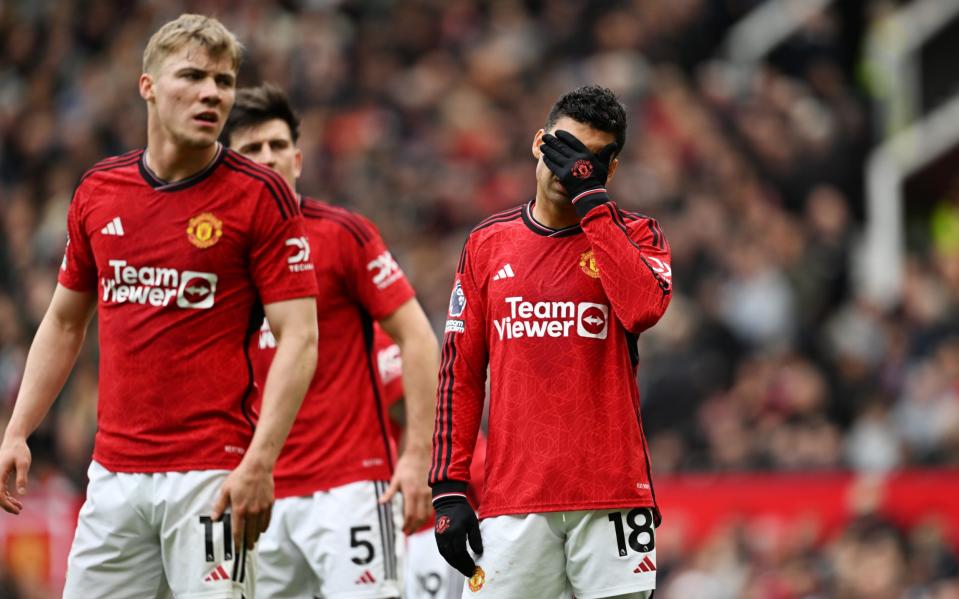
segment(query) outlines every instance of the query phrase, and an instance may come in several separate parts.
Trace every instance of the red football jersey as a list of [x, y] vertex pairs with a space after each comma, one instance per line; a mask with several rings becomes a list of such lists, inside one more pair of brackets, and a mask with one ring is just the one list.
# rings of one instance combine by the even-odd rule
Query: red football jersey
[[[378, 376], [384, 388], [385, 403], [389, 408], [404, 398], [402, 375], [402, 365], [401, 350], [394, 340], [377, 324], [374, 327], [374, 350]], [[394, 434], [394, 439], [398, 442], [400, 437]], [[393, 422], [396, 426], [400, 424]]]
[[[380, 379], [384, 386], [387, 407], [391, 407], [404, 398], [402, 383], [402, 361], [399, 346], [377, 325], [375, 331], [374, 345], [377, 358]], [[474, 508], [479, 505], [483, 483], [486, 446], [486, 437], [480, 430], [474, 449], [471, 466], [471, 475], [468, 498]], [[391, 416], [389, 420], [391, 436], [394, 442], [399, 445], [403, 431], [403, 425]], [[416, 532], [422, 532], [433, 529], [435, 519], [431, 516]]]
[[[390, 315], [414, 295], [413, 289], [386, 247], [376, 227], [364, 217], [314, 199], [302, 198], [301, 208], [306, 220], [306, 230], [313, 252], [311, 257], [319, 290], [317, 298], [319, 341], [317, 370], [276, 467], [275, 480], [277, 497], [299, 496], [361, 480], [387, 480], [391, 479], [395, 458], [395, 447], [389, 435], [387, 408], [374, 354], [374, 323]], [[251, 341], [255, 352], [254, 370], [259, 389], [265, 382], [266, 372], [274, 353], [272, 336], [265, 322], [259, 336]]]
[[168, 184], [158, 179], [145, 165], [142, 150], [102, 161], [82, 177], [68, 212], [68, 242], [58, 281], [68, 289], [98, 294], [100, 356], [98, 421], [93, 458], [111, 471], [153, 472], [232, 468], [238, 464], [252, 437], [252, 375], [246, 348], [263, 318], [263, 304], [316, 295], [315, 278], [301, 258], [307, 250], [302, 216], [292, 193], [279, 175], [221, 147], [213, 163], [190, 179]]
[[389, 414], [388, 423], [389, 434], [395, 445], [399, 447], [403, 430], [403, 424], [394, 418], [392, 412], [393, 406], [405, 398], [402, 383], [402, 367], [401, 350], [395, 342], [377, 323], [374, 327], [374, 352], [378, 375], [384, 390], [384, 399]]
[[555, 231], [534, 220], [531, 203], [489, 217], [469, 234], [457, 269], [442, 352], [430, 480], [435, 494], [464, 493], [484, 403], [488, 365], [490, 389], [488, 444], [481, 516], [646, 506], [655, 506], [636, 379], [638, 334], [661, 318], [671, 297], [670, 251], [655, 220], [618, 209], [613, 201], [591, 209], [578, 225]]

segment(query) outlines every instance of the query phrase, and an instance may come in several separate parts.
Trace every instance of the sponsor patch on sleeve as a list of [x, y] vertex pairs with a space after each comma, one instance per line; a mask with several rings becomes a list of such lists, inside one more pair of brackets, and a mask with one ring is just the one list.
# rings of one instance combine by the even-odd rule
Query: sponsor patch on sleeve
[[308, 239], [303, 235], [298, 237], [290, 238], [285, 241], [285, 245], [293, 248], [294, 254], [287, 259], [290, 272], [300, 272], [313, 270], [314, 266], [310, 260], [310, 248]]
[[449, 309], [449, 316], [453, 318], [458, 318], [464, 313], [467, 302], [461, 283], [457, 278], [451, 295]]

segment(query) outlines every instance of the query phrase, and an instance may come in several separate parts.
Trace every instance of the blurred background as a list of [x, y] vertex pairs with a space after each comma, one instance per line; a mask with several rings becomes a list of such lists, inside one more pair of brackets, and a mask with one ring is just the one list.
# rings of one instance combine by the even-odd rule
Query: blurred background
[[[275, 82], [289, 91], [302, 116], [304, 168], [299, 191], [357, 210], [374, 219], [440, 332], [464, 235], [479, 219], [530, 199], [535, 191], [530, 143], [558, 95], [581, 84], [597, 82], [615, 90], [630, 114], [628, 138], [611, 194], [623, 206], [658, 218], [672, 246], [675, 292], [667, 316], [641, 339], [640, 383], [658, 496], [666, 516], [658, 535], [660, 598], [877, 598], [942, 599], [959, 597], [959, 312], [959, 0], [460, 0], [88, 1], [0, 0], [0, 426], [12, 409], [29, 343], [52, 293], [64, 245], [66, 208], [79, 175], [101, 158], [145, 145], [145, 108], [136, 88], [144, 43], [161, 24], [185, 11], [218, 16], [248, 48], [239, 83]], [[66, 388], [31, 444], [35, 459], [26, 515], [0, 517], [0, 599], [44, 599], [58, 595], [96, 427], [97, 345], [92, 333]]]

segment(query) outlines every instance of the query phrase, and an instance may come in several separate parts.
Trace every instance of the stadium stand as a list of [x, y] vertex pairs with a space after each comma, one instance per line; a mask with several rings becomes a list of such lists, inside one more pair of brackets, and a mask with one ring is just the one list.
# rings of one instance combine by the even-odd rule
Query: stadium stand
[[[664, 320], [641, 338], [643, 410], [666, 519], [659, 531], [659, 598], [877, 598], [942, 599], [959, 596], [957, 504], [938, 500], [955, 487], [959, 450], [959, 215], [955, 169], [936, 161], [904, 182], [903, 251], [894, 302], [875, 302], [861, 292], [859, 257], [869, 216], [864, 172], [870, 149], [890, 134], [888, 121], [875, 117], [872, 101], [882, 88], [861, 58], [867, 32], [882, 27], [891, 14], [925, 0], [821, 2], [747, 70], [729, 58], [728, 35], [762, 0], [506, 1], [456, 0], [90, 1], [14, 0], [0, 3], [0, 422], [9, 417], [30, 340], [52, 293], [63, 249], [67, 206], [79, 175], [100, 158], [144, 145], [145, 110], [135, 88], [143, 45], [155, 26], [183, 11], [216, 14], [249, 48], [239, 84], [271, 81], [288, 90], [303, 116], [304, 191], [359, 210], [377, 222], [439, 332], [464, 233], [485, 215], [528, 200], [533, 192], [529, 146], [541, 116], [561, 92], [581, 83], [598, 82], [614, 89], [630, 110], [630, 140], [610, 192], [624, 207], [656, 216], [672, 243], [675, 296]], [[59, 595], [74, 510], [80, 501], [96, 422], [97, 342], [92, 333], [66, 389], [33, 441], [34, 462], [31, 517], [0, 517], [0, 599], [44, 599]], [[908, 514], [887, 499], [897, 484], [913, 491]], [[724, 493], [727, 503], [696, 501], [687, 486]], [[735, 503], [735, 496], [762, 492], [766, 508]], [[942, 55], [922, 67], [942, 79]], [[708, 532], [690, 534], [710, 509]], [[934, 89], [955, 92], [954, 80]]]

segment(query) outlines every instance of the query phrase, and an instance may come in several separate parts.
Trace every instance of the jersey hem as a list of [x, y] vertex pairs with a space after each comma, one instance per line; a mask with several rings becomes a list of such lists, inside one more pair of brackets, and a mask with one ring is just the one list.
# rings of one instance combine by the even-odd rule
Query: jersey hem
[[377, 313], [369, 312], [371, 317], [378, 322], [384, 320], [392, 315], [410, 300], [416, 297], [415, 292], [412, 291], [395, 296], [393, 301], [387, 303], [388, 308], [378, 311]]
[[75, 283], [74, 281], [65, 281], [59, 277], [57, 282], [61, 285], [72, 291], [80, 293], [90, 293], [98, 290], [98, 285], [95, 283], [87, 287], [82, 284]]
[[651, 498], [634, 498], [619, 500], [604, 500], [591, 503], [580, 502], [531, 506], [511, 506], [495, 507], [491, 509], [483, 509], [481, 504], [479, 519], [507, 515], [521, 515], [537, 513], [577, 511], [588, 511], [608, 509], [633, 508], [645, 507], [650, 508], [656, 508], [655, 504]]
[[335, 488], [358, 482], [390, 481], [392, 477], [388, 472], [375, 472], [370, 475], [352, 475], [332, 480], [318, 481], [310, 481], [287, 485], [279, 481], [275, 482], [275, 495], [276, 499], [309, 496], [318, 492], [328, 491]]
[[316, 298], [318, 292], [315, 288], [313, 289], [305, 289], [295, 290], [288, 293], [282, 293], [275, 296], [261, 297], [262, 305], [267, 305], [278, 302], [309, 297]]
[[232, 463], [214, 462], [200, 462], [165, 464], [161, 467], [132, 463], [117, 463], [94, 456], [92, 460], [110, 472], [131, 473], [148, 473], [181, 472], [212, 470], [233, 470], [239, 465], [240, 459]]

